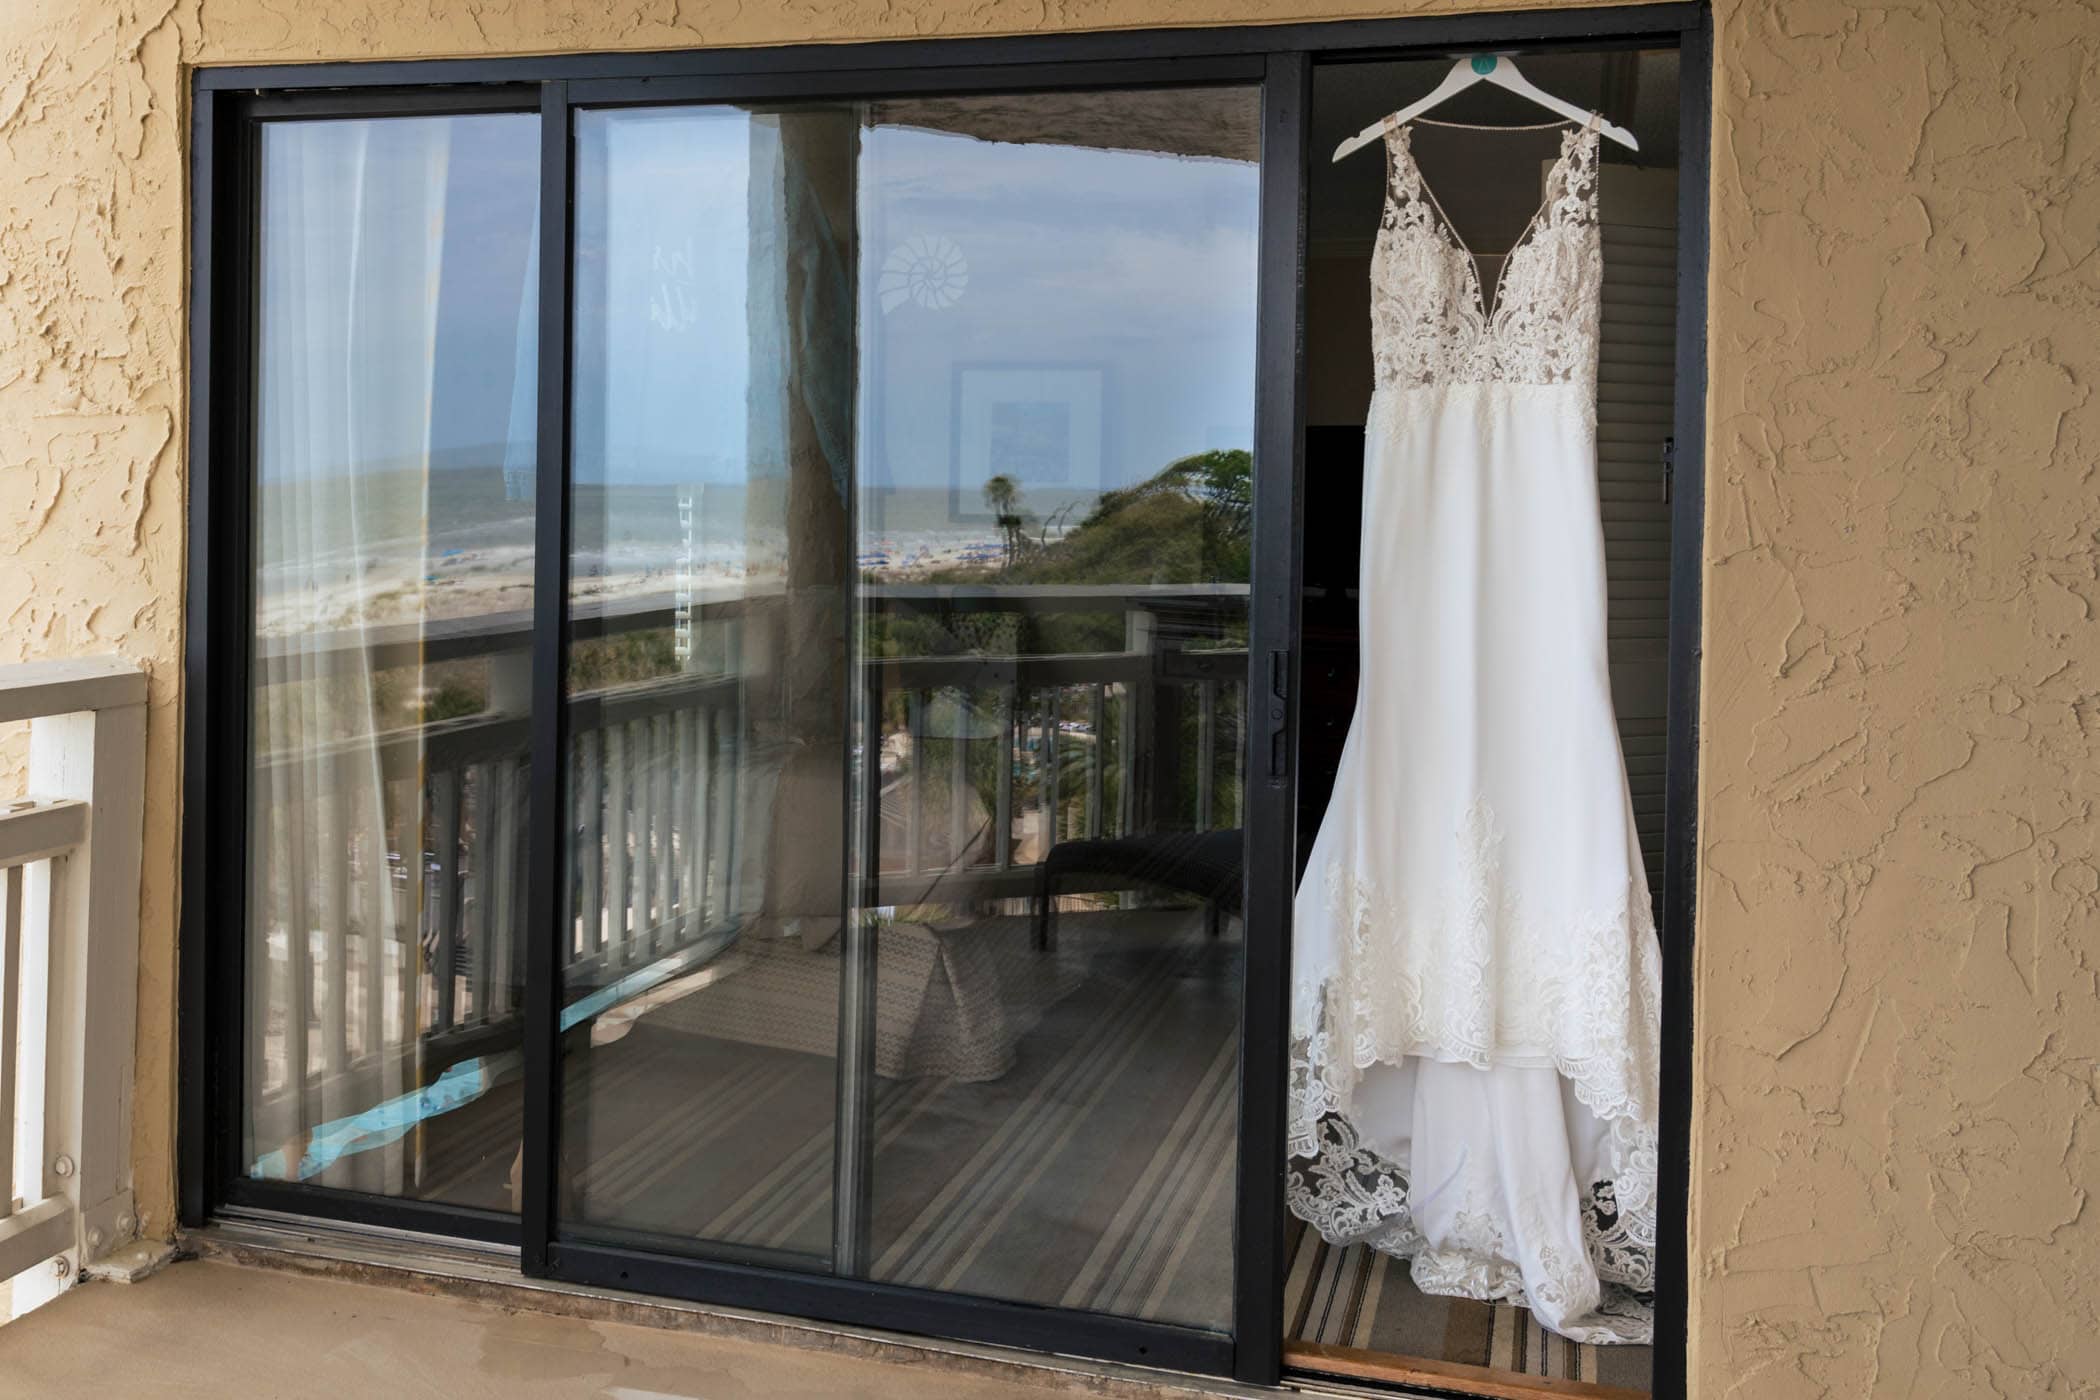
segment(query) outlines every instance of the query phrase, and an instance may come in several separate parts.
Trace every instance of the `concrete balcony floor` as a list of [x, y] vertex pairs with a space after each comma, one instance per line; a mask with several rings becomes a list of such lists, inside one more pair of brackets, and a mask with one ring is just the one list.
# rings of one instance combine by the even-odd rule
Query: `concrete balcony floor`
[[1058, 1368], [997, 1367], [927, 1351], [915, 1364], [902, 1346], [885, 1355], [774, 1343], [505, 1307], [495, 1303], [205, 1258], [176, 1264], [140, 1283], [88, 1282], [0, 1330], [0, 1400], [130, 1397], [270, 1397], [275, 1400], [377, 1396], [455, 1400], [574, 1400], [767, 1400], [771, 1397], [850, 1397], [857, 1400], [1016, 1400], [1081, 1393], [1193, 1397], [1206, 1392], [1171, 1381], [1135, 1384]]

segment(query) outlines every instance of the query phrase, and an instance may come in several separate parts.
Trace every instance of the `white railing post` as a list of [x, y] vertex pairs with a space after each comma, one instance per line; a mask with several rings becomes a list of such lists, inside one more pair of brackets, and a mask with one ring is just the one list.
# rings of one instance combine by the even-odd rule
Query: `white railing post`
[[[15, 1103], [15, 1162], [6, 1165], [25, 1206], [0, 1233], [1, 1278], [38, 1259], [59, 1257], [58, 1277], [73, 1275], [136, 1234], [130, 1151], [137, 984], [146, 678], [134, 665], [111, 658], [0, 667], [0, 721], [30, 721], [27, 803], [14, 804], [6, 829], [16, 840], [0, 842], [0, 864], [19, 879], [20, 920], [10, 920], [15, 971], [4, 1033], [14, 1041], [19, 1093]], [[64, 843], [37, 837], [30, 823], [69, 818], [73, 827]], [[52, 1283], [46, 1278], [16, 1280], [13, 1311]]]

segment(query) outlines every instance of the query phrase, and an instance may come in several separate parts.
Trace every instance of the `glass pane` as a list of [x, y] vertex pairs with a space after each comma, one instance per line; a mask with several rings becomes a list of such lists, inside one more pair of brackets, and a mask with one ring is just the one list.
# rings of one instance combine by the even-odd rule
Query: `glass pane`
[[256, 369], [253, 676], [244, 1159], [249, 1175], [509, 1210], [520, 1135], [519, 1026], [533, 531], [537, 118], [524, 114], [268, 124], [262, 129]]
[[1229, 1322], [1240, 958], [1239, 869], [1253, 376], [1258, 97], [1252, 89], [585, 112], [577, 117], [571, 845], [561, 1201], [563, 1232], [1223, 1329]]
[[1254, 367], [1259, 95], [1250, 88], [901, 101], [876, 105], [862, 147], [860, 638], [866, 660], [859, 801], [876, 867], [856, 912], [873, 959], [867, 1272], [886, 1281], [1224, 1329], [1230, 1326], [1240, 964], [1241, 795]]
[[707, 1241], [777, 1263], [828, 1268], [845, 830], [847, 505], [852, 398], [851, 185], [857, 122], [852, 109], [585, 111], [576, 118], [576, 255], [570, 700], [573, 836], [562, 1013], [568, 1069], [561, 1165], [565, 1231], [648, 1231], [686, 1244]]

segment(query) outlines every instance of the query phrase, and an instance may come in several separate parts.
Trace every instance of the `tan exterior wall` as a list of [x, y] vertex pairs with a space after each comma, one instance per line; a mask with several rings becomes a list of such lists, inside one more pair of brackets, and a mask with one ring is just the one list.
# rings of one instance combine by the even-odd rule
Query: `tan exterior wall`
[[[1717, 22], [1712, 349], [1693, 1319], [1695, 1393], [1703, 1397], [2100, 1394], [2100, 1111], [2100, 780], [2100, 474], [2100, 246], [2100, 14], [2053, 0], [1896, 5], [1720, 0]], [[288, 6], [265, 0], [17, 0], [0, 8], [0, 661], [118, 650], [153, 669], [136, 1148], [147, 1229], [171, 1229], [174, 989], [185, 462], [185, 66], [1262, 21], [1292, 11], [1274, 0], [939, 0], [742, 6], [734, 0], [343, 0]], [[1357, 17], [1460, 8], [1458, 4], [1308, 0], [1291, 19]]]

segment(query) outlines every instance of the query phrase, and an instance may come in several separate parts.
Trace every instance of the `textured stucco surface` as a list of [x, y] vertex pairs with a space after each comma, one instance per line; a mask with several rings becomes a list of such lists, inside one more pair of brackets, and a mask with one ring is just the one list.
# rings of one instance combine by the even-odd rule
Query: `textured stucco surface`
[[1694, 1322], [1703, 1395], [2029, 1396], [2100, 1393], [2100, 1222], [2088, 1198], [2100, 1181], [2096, 758], [2100, 756], [2100, 401], [2100, 186], [2100, 13], [2085, 4], [1730, 6], [1718, 26], [1699, 1000]]
[[[1702, 884], [1692, 1323], [1695, 1393], [1703, 1397], [2100, 1394], [2100, 1221], [2086, 1199], [2100, 1179], [2100, 873], [2095, 770], [2100, 734], [2100, 409], [2091, 388], [2100, 367], [2100, 11], [2059, 0], [1892, 4], [1721, 1], [1717, 16]], [[153, 669], [137, 1142], [148, 1229], [170, 1227], [184, 424], [184, 64], [779, 42], [1405, 14], [1454, 5], [1177, 0], [736, 4], [735, 0], [519, 0], [515, 3], [19, 0], [0, 7], [0, 660], [116, 650]]]

